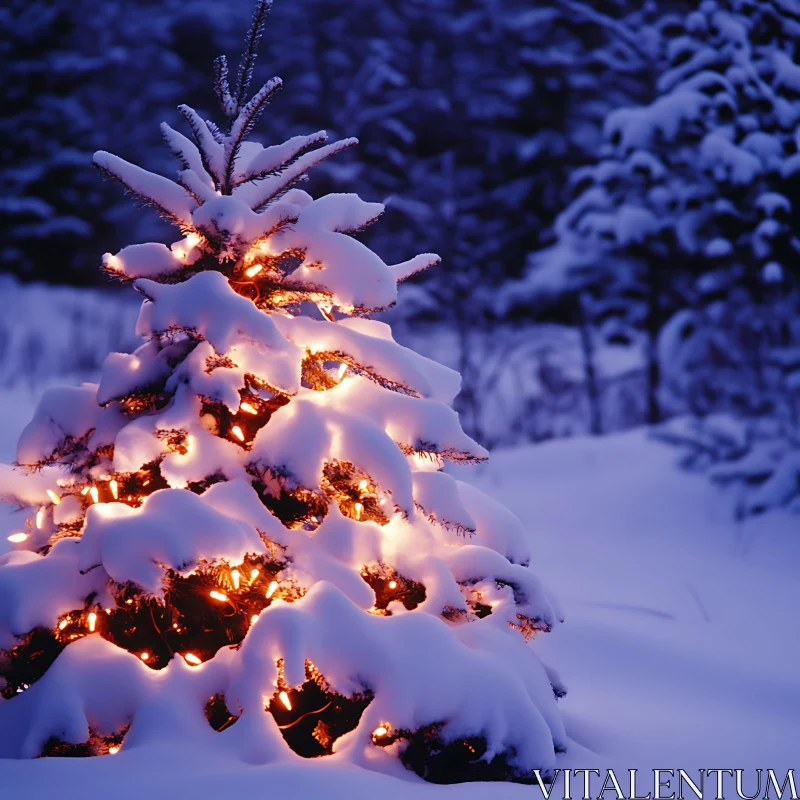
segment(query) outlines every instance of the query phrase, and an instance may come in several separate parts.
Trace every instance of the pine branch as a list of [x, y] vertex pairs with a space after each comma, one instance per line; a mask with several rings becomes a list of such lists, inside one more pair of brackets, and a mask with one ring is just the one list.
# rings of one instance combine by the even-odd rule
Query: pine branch
[[228, 66], [226, 57], [222, 55], [213, 61], [214, 73], [214, 89], [219, 103], [224, 114], [229, 118], [234, 118], [236, 115], [236, 104], [231, 94], [228, 76]]
[[442, 260], [438, 255], [430, 253], [425, 254], [420, 254], [407, 261], [394, 265], [389, 266], [389, 269], [398, 284], [404, 281], [414, 275], [432, 266], [438, 265]]
[[466, 452], [452, 447], [443, 449], [439, 449], [435, 443], [427, 442], [417, 442], [414, 446], [395, 441], [395, 443], [402, 452], [406, 455], [414, 455], [424, 458], [429, 458], [433, 460], [438, 460], [443, 459], [454, 463], [467, 464], [478, 464], [487, 460], [489, 456], [481, 456]]
[[434, 512], [428, 512], [425, 507], [418, 502], [415, 502], [415, 508], [424, 515], [430, 523], [439, 525], [447, 531], [454, 530], [458, 536], [472, 536], [476, 533], [476, 529], [458, 522], [454, 522], [442, 517], [437, 516]]
[[570, 15], [584, 18], [611, 32], [615, 36], [616, 40], [629, 48], [632, 52], [646, 64], [651, 64], [655, 56], [645, 50], [634, 32], [629, 27], [610, 16], [596, 10], [589, 4], [580, 0], [558, 0], [558, 4], [567, 10]]
[[250, 163], [248, 167], [249, 173], [233, 183], [232, 189], [247, 182], [260, 180], [267, 177], [279, 174], [315, 146], [327, 140], [327, 134], [324, 130], [308, 135], [296, 136], [279, 145], [270, 146], [256, 156]]
[[235, 113], [237, 113], [244, 103], [252, 76], [257, 56], [257, 48], [265, 26], [267, 16], [271, 8], [272, 0], [258, 0], [248, 32], [246, 36], [244, 48], [238, 71], [237, 88], [235, 100]]
[[206, 178], [209, 188], [213, 188], [213, 178], [205, 169], [200, 151], [192, 141], [179, 132], [174, 130], [166, 123], [161, 123], [162, 137], [173, 155], [179, 162], [184, 170], [192, 170], [199, 180]]
[[169, 221], [179, 225], [191, 225], [191, 213], [196, 206], [195, 199], [180, 186], [167, 178], [143, 169], [105, 151], [97, 151], [94, 155], [94, 163], [104, 176], [118, 182], [139, 201], [154, 208]]
[[262, 191], [249, 201], [252, 209], [258, 211], [290, 189], [297, 182], [304, 179], [306, 172], [329, 157], [357, 144], [358, 140], [354, 138], [340, 140], [308, 153], [297, 159], [293, 164], [278, 175], [265, 179], [261, 185]]
[[417, 390], [405, 384], [386, 377], [373, 367], [360, 362], [356, 357], [344, 351], [331, 349], [318, 351], [306, 357], [303, 361], [315, 362], [320, 365], [330, 361], [346, 364], [352, 373], [366, 378], [385, 389], [407, 396], [418, 398], [423, 397]]
[[297, 222], [298, 217], [287, 210], [281, 209], [279, 206], [275, 208], [280, 210], [279, 215], [269, 218], [269, 212], [259, 215], [264, 224], [263, 232], [258, 234], [256, 238], [252, 241], [251, 248], [256, 249], [262, 244], [266, 244], [270, 238], [281, 231], [289, 228]]
[[211, 133], [214, 140], [219, 144], [224, 146], [226, 139], [224, 134], [217, 124], [210, 120], [205, 120], [206, 125]]
[[178, 182], [197, 202], [200, 205], [215, 198], [216, 194], [212, 187], [202, 180], [193, 169], [188, 169], [182, 171], [179, 175]]
[[196, 141], [204, 170], [213, 178], [217, 187], [222, 185], [222, 174], [221, 165], [223, 158], [223, 148], [217, 140], [208, 124], [188, 105], [183, 104], [178, 106], [178, 110], [186, 120]]
[[232, 180], [236, 160], [241, 145], [252, 131], [257, 121], [271, 98], [282, 86], [281, 78], [273, 78], [264, 85], [250, 100], [238, 114], [224, 146], [224, 156], [223, 193], [229, 193], [232, 189]]

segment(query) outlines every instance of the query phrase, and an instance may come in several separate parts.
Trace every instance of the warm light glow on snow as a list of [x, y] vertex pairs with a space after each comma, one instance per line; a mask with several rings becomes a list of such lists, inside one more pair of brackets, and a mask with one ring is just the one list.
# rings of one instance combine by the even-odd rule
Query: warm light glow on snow
[[47, 488], [46, 492], [54, 505], [58, 505], [61, 501], [61, 497], [53, 491]]
[[89, 629], [92, 632], [94, 632], [96, 628], [97, 615], [93, 612], [90, 612], [87, 617]]
[[273, 580], [270, 584], [267, 590], [266, 595], [267, 599], [271, 598], [274, 593], [278, 587], [278, 582]]
[[239, 426], [233, 426], [231, 430], [234, 435], [241, 441], [244, 441], [244, 434]]
[[19, 543], [24, 541], [28, 538], [28, 534], [21, 532], [19, 533], [15, 533], [8, 536], [8, 541], [15, 543]]
[[228, 599], [226, 595], [217, 591], [213, 590], [208, 593], [211, 598], [221, 602], [227, 602]]
[[105, 258], [105, 266], [118, 271], [122, 269], [122, 264], [120, 260], [117, 256], [111, 254], [107, 254]]
[[279, 692], [279, 698], [287, 710], [292, 710], [292, 705], [287, 693], [284, 691]]

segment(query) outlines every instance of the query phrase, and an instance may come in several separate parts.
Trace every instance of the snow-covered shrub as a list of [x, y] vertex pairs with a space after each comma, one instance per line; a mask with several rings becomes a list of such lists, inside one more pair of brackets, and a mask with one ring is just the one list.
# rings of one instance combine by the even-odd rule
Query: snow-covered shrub
[[5, 475], [5, 492], [31, 513], [25, 528], [10, 537], [18, 546], [0, 561], [1, 757], [107, 754], [166, 738], [231, 751], [248, 764], [336, 753], [371, 770], [402, 771], [401, 762], [430, 781], [532, 780], [535, 768], [549, 775], [567, 738], [555, 702], [564, 689], [527, 643], [559, 622], [559, 609], [529, 566], [532, 554], [519, 520], [484, 494], [442, 471], [445, 462], [482, 462], [488, 453], [463, 432], [451, 404], [460, 387], [459, 374], [395, 343], [389, 326], [368, 317], [396, 302], [398, 282], [439, 261], [430, 253], [390, 266], [352, 235], [378, 219], [384, 208], [349, 193], [314, 198], [297, 186], [315, 164], [357, 143], [352, 138], [326, 144], [323, 131], [264, 148], [247, 138], [281, 81], [274, 78], [247, 99], [257, 43], [270, 2], [259, 0], [234, 88], [224, 59], [217, 59], [215, 89], [230, 128], [225, 132], [187, 106], [179, 107], [195, 141], [164, 124], [163, 136], [182, 168], [175, 182], [105, 152], [95, 153], [97, 167], [180, 228], [184, 238], [172, 245], [138, 243], [104, 257], [104, 269], [145, 296], [135, 329], [145, 341], [133, 354], [110, 353], [98, 383], [48, 391], [17, 445], [18, 471]]
[[[738, 515], [760, 513], [775, 507], [795, 504], [800, 494], [800, 317], [796, 295], [773, 297], [768, 304], [754, 305], [742, 289], [729, 292], [725, 299], [710, 300], [699, 309], [686, 309], [676, 314], [663, 329], [659, 340], [659, 357], [665, 366], [660, 398], [664, 407], [676, 414], [692, 413], [693, 418], [681, 418], [655, 434], [679, 446], [686, 455], [682, 461], [685, 467], [707, 469], [715, 483], [740, 487], [736, 502]], [[707, 281], [710, 292], [719, 296], [713, 281]]]
[[746, 419], [723, 413], [716, 413], [703, 418], [677, 417], [653, 429], [653, 437], [678, 448], [680, 467], [706, 474], [712, 482], [723, 488], [731, 495], [735, 514], [738, 519], [785, 507], [800, 514], [800, 429], [798, 425], [767, 418]]

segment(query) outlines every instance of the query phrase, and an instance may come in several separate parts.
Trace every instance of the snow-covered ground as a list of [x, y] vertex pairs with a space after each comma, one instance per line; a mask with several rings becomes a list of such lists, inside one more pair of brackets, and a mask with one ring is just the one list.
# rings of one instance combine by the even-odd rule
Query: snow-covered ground
[[[743, 523], [733, 522], [728, 501], [703, 478], [675, 470], [676, 453], [637, 430], [601, 439], [578, 438], [496, 452], [487, 466], [471, 471], [476, 483], [516, 511], [529, 526], [534, 544], [536, 570], [560, 596], [568, 620], [553, 633], [539, 638], [534, 645], [560, 674], [570, 690], [561, 703], [573, 745], [559, 760], [562, 767], [646, 771], [644, 793], [652, 789], [651, 769], [771, 768], [784, 775], [790, 767], [800, 772], [800, 626], [797, 621], [800, 593], [800, 518], [779, 512]], [[533, 787], [478, 784], [441, 787], [424, 784], [408, 772], [407, 781], [338, 764], [336, 757], [263, 767], [242, 767], [211, 753], [185, 752], [179, 742], [156, 743], [146, 748], [125, 748], [113, 758], [0, 761], [0, 797], [51, 798], [191, 798], [199, 800], [229, 796], [300, 798], [315, 796], [394, 799], [419, 798], [524, 798], [540, 794]], [[1, 396], [0, 459], [11, 460], [16, 435], [32, 411], [33, 391], [18, 388]], [[6, 515], [3, 530], [12, 530], [13, 520]], [[732, 784], [724, 797], [736, 797]]]

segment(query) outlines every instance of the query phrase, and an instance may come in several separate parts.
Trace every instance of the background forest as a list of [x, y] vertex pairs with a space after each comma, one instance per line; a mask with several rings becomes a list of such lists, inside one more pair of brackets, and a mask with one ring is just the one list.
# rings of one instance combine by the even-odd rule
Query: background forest
[[[406, 283], [392, 322], [400, 340], [462, 372], [465, 384], [457, 403], [465, 429], [487, 446], [618, 430], [646, 423], [683, 450], [685, 466], [709, 470], [715, 481], [742, 485], [741, 514], [795, 502], [800, 484], [800, 330], [799, 303], [800, 145], [800, 10], [794, 0], [705, 0], [698, 2], [595, 0], [294, 0], [276, 5], [268, 26], [257, 81], [280, 73], [292, 100], [275, 99], [263, 121], [271, 142], [326, 127], [332, 137], [357, 136], [360, 147], [316, 171], [311, 191], [352, 191], [387, 204], [386, 219], [363, 236], [389, 264], [423, 251], [439, 252], [443, 267]], [[151, 238], [169, 242], [171, 233], [155, 216], [138, 212], [91, 168], [91, 152], [106, 148], [168, 175], [172, 169], [151, 120], [175, 121], [179, 101], [208, 112], [215, 101], [205, 78], [216, 52], [234, 52], [251, 9], [250, 1], [174, 0], [135, 3], [14, 0], [1, 11], [0, 76], [7, 112], [0, 126], [0, 280], [0, 383], [39, 385], [56, 375], [91, 375], [109, 350], [126, 349], [138, 300], [116, 292], [96, 269], [104, 252]]]

